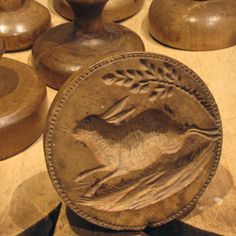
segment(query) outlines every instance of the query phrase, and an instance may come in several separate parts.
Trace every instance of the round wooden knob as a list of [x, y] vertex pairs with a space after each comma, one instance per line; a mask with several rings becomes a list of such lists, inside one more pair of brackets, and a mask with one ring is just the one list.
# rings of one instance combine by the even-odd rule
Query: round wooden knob
[[232, 46], [236, 44], [236, 30], [235, 26], [236, 22], [236, 1], [232, 0], [225, 1], [221, 0], [214, 1], [210, 0], [154, 0], [149, 11], [149, 30], [153, 37], [164, 44], [172, 47], [187, 50], [213, 50], [220, 49]]
[[140, 52], [114, 55], [102, 60], [80, 72], [76, 72], [58, 93], [49, 112], [44, 138], [44, 147], [48, 169], [54, 185], [60, 196], [69, 207], [79, 215], [89, 221], [100, 226], [118, 230], [141, 230], [148, 226], [159, 226], [184, 215], [194, 206], [208, 185], [214, 175], [220, 159], [222, 143], [222, 125], [218, 109], [213, 97], [205, 84], [192, 70], [176, 60], [159, 54]]
[[0, 0], [0, 38], [4, 40], [6, 49], [6, 51], [15, 51], [30, 48], [38, 36], [49, 27], [50, 23], [50, 14], [48, 10], [44, 6], [33, 0]]
[[39, 80], [34, 71], [30, 66], [24, 64], [14, 60], [5, 58], [0, 59], [0, 138], [0, 161], [18, 153], [26, 148], [38, 139], [42, 132], [47, 111], [46, 89], [44, 84]]
[[85, 0], [71, 1], [68, 3], [72, 6], [75, 16], [75, 22], [61, 25], [48, 30], [37, 39], [33, 47], [33, 53], [34, 63], [39, 76], [43, 79], [46, 78], [47, 85], [53, 88], [58, 89], [73, 73], [81, 68], [94, 62], [100, 58], [120, 51], [137, 51], [144, 50], [144, 44], [138, 35], [125, 27], [112, 23], [104, 23], [101, 16], [104, 7], [107, 1], [91, 1]]
[[[106, 21], [114, 22], [123, 20], [130, 17], [134, 15], [142, 8], [144, 1], [145, 0], [109, 0], [104, 10], [103, 15], [103, 19]], [[72, 20], [74, 19], [74, 15], [72, 10], [70, 6], [66, 0], [53, 0], [53, 3], [54, 7], [58, 14], [62, 16], [67, 19]]]

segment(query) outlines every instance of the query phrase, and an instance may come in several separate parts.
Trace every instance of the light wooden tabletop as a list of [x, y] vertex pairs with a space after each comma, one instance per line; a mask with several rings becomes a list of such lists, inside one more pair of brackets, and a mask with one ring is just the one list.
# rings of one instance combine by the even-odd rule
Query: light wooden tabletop
[[[207, 52], [191, 52], [172, 49], [164, 46], [155, 41], [148, 33], [147, 22], [147, 15], [151, 0], [145, 0], [145, 4], [142, 10], [135, 16], [121, 23], [138, 33], [145, 43], [146, 51], [160, 53], [174, 58], [182, 62], [194, 70], [203, 80], [207, 85], [215, 98], [220, 111], [223, 124], [224, 134], [224, 139], [223, 150], [219, 167], [217, 173], [212, 182], [192, 213], [181, 220], [201, 229], [228, 236], [236, 234], [236, 160], [235, 156], [236, 150], [236, 58], [236, 46], [222, 50]], [[47, 173], [44, 157], [42, 137], [39, 140], [25, 151], [9, 159], [0, 162], [0, 235], [6, 236], [15, 235], [33, 224], [45, 216], [53, 209], [57, 206], [60, 201], [53, 188]], [[31, 50], [13, 53], [5, 53], [5, 57], [16, 59], [27, 64], [31, 64]], [[52, 4], [46, 0], [37, 0], [50, 8], [53, 26], [66, 22], [67, 21], [56, 14], [52, 7]], [[49, 105], [56, 94], [56, 91], [49, 88], [47, 88]]]

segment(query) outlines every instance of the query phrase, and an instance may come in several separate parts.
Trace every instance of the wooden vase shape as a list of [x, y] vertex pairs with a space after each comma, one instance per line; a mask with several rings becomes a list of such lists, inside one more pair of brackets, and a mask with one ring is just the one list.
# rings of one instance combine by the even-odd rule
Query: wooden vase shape
[[107, 0], [95, 0], [91, 1], [87, 0], [70, 0], [69, 2], [73, 10], [76, 17], [74, 22], [63, 24], [48, 30], [37, 39], [33, 47], [33, 56], [36, 69], [40, 78], [45, 78], [48, 86], [57, 89], [76, 71], [78, 71], [82, 67], [96, 61], [99, 58], [121, 51], [131, 51], [144, 50], [144, 44], [137, 34], [123, 26], [112, 23], [103, 23], [101, 15]]
[[172, 47], [187, 50], [194, 50], [198, 51], [203, 50], [215, 50], [229, 47], [236, 44], [236, 30], [235, 26], [236, 22], [236, 0], [230, 0], [226, 1], [222, 0], [154, 0], [150, 8], [149, 15], [149, 30], [152, 36], [162, 43]]
[[[31, 67], [20, 62], [11, 59], [3, 58], [0, 61], [0, 160], [3, 160], [16, 154], [28, 147], [38, 139], [42, 132], [44, 125], [47, 110], [46, 89], [44, 84], [40, 81]], [[2, 46], [3, 44], [0, 40], [0, 57], [3, 53]]]
[[[128, 18], [134, 15], [142, 8], [144, 1], [145, 0], [110, 0], [106, 6], [104, 10], [103, 15], [104, 20], [114, 22], [120, 21]], [[67, 1], [68, 0], [53, 0], [53, 3], [54, 7], [58, 14], [69, 20], [73, 20], [74, 19], [74, 15], [72, 10], [70, 6]]]
[[26, 49], [31, 47], [33, 43], [39, 35], [49, 27], [51, 19], [49, 11], [42, 5], [36, 1], [32, 0], [0, 0], [0, 38], [4, 40], [5, 46], [6, 51], [14, 51]]

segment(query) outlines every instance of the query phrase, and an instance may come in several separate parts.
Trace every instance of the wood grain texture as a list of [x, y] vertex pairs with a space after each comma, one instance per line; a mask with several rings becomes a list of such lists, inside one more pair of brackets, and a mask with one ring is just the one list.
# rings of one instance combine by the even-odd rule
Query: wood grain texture
[[[224, 131], [224, 136], [223, 151], [220, 164], [215, 177], [202, 197], [196, 207], [194, 211], [181, 220], [198, 228], [224, 235], [234, 236], [236, 233], [236, 224], [235, 220], [236, 212], [235, 202], [236, 194], [236, 176], [235, 172], [236, 166], [236, 161], [235, 157], [236, 149], [236, 115], [235, 106], [236, 102], [235, 89], [236, 84], [235, 75], [236, 71], [235, 67], [236, 61], [235, 55], [236, 51], [235, 47], [217, 51], [205, 52], [194, 52], [182, 51], [166, 47], [160, 44], [153, 39], [148, 32], [148, 22], [147, 15], [151, 0], [146, 0], [143, 8], [138, 14], [124, 22], [122, 24], [136, 31], [141, 37], [145, 43], [146, 50], [161, 53], [175, 58], [184, 63], [197, 72], [208, 86], [216, 99], [221, 115]], [[43, 153], [42, 138], [40, 140], [25, 151], [10, 159], [0, 162], [0, 201], [4, 204], [0, 204], [0, 210], [1, 220], [8, 217], [9, 219], [9, 212], [3, 210], [10, 207], [13, 194], [17, 186], [33, 176], [46, 171], [46, 167]], [[29, 64], [31, 63], [31, 51], [25, 51], [13, 54], [5, 54], [5, 57], [16, 59]], [[52, 17], [53, 26], [66, 22], [60, 17], [59, 17], [53, 8], [51, 3], [46, 0], [39, 1], [49, 7]], [[49, 102], [51, 102], [57, 91], [47, 88]], [[7, 228], [7, 222], [1, 223], [1, 228]], [[8, 236], [15, 235], [14, 230], [8, 232]], [[42, 216], [37, 216], [38, 220]], [[41, 203], [46, 205], [46, 202]], [[24, 213], [26, 215], [27, 209]]]
[[0, 0], [0, 38], [4, 40], [5, 46], [6, 51], [14, 51], [26, 49], [31, 47], [33, 43], [41, 33], [45, 31], [50, 25], [51, 18], [48, 10], [42, 5], [38, 2], [33, 0]]
[[[123, 20], [128, 18], [136, 14], [141, 8], [143, 6], [144, 0], [109, 0], [108, 3], [105, 8], [103, 14], [103, 19], [106, 21], [114, 21], [114, 22]], [[73, 20], [74, 17], [73, 12], [70, 6], [67, 2], [66, 0], [52, 0], [55, 9], [58, 13], [59, 14], [69, 20]]]
[[149, 11], [149, 30], [152, 36], [164, 44], [176, 48], [195, 51], [220, 49], [232, 46], [236, 44], [236, 31], [234, 26], [236, 22], [236, 2], [233, 0], [228, 0], [227, 3], [223, 0], [218, 0], [214, 1], [210, 0], [154, 0]]

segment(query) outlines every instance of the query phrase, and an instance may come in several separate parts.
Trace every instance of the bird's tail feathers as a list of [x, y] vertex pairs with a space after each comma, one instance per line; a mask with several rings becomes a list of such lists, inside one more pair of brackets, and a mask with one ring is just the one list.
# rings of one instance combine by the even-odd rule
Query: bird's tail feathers
[[220, 134], [218, 129], [202, 129], [196, 128], [192, 128], [188, 130], [187, 133], [190, 134], [197, 134], [205, 137], [206, 138], [210, 139], [211, 140], [218, 140], [220, 138]]

